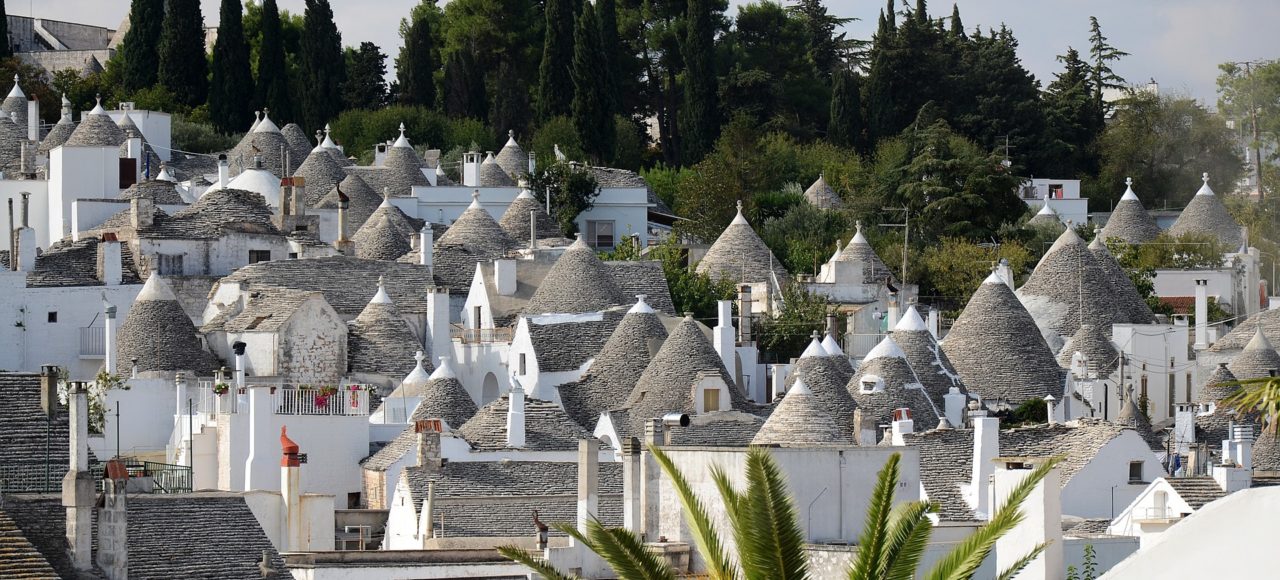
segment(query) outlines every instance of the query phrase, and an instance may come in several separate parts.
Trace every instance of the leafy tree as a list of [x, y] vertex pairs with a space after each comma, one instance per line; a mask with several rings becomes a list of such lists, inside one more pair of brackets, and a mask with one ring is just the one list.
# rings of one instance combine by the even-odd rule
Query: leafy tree
[[1100, 111], [1106, 111], [1102, 95], [1104, 89], [1111, 88], [1119, 89], [1126, 88], [1125, 80], [1111, 69], [1113, 64], [1129, 54], [1110, 45], [1108, 40], [1102, 33], [1098, 19], [1094, 16], [1090, 16], [1090, 55], [1093, 67], [1092, 72], [1092, 87], [1094, 91], [1096, 107]]
[[726, 114], [732, 117], [750, 116], [764, 131], [784, 131], [802, 138], [810, 138], [824, 128], [829, 116], [829, 89], [807, 55], [808, 39], [803, 19], [789, 12], [776, 3], [761, 1], [741, 6], [736, 21], [736, 29], [727, 34], [722, 44], [733, 56], [733, 62], [725, 78], [721, 99]]
[[[1219, 96], [1218, 107], [1223, 114], [1236, 121], [1241, 140], [1249, 144], [1254, 158], [1261, 159], [1264, 148], [1269, 152], [1267, 161], [1275, 161], [1277, 146], [1280, 141], [1280, 61], [1265, 61], [1243, 65], [1236, 63], [1224, 63], [1218, 66], [1221, 72], [1217, 80]], [[1258, 176], [1268, 170], [1269, 163], [1253, 164], [1254, 178], [1258, 182], [1260, 194], [1274, 193], [1275, 189], [1267, 178]]]
[[644, 161], [645, 155], [648, 151], [648, 143], [644, 128], [632, 120], [615, 113], [614, 120], [615, 145], [609, 166], [634, 171], [639, 171]]
[[547, 0], [544, 11], [546, 24], [545, 28], [542, 57], [539, 69], [539, 77], [537, 97], [537, 111], [539, 119], [544, 120], [569, 113], [574, 95], [571, 73], [572, 63], [575, 57], [575, 15], [574, 0]]
[[968, 94], [965, 90], [953, 87], [948, 72], [957, 68], [950, 58], [950, 53], [944, 49], [946, 39], [929, 20], [924, 2], [917, 2], [916, 10], [905, 12], [900, 26], [896, 22], [892, 0], [890, 0], [882, 17], [869, 54], [870, 65], [866, 86], [867, 131], [873, 143], [897, 134], [913, 122], [921, 108], [928, 102], [947, 103], [953, 96]]
[[334, 22], [332, 9], [328, 0], [305, 0], [304, 29], [301, 41], [302, 80], [306, 89], [302, 94], [302, 116], [305, 128], [311, 131], [320, 128], [333, 119], [343, 109], [342, 87], [346, 79], [345, 63], [340, 34]]
[[714, 30], [712, 20], [711, 0], [688, 0], [686, 16], [686, 32], [681, 47], [685, 65], [683, 88], [684, 99], [683, 106], [679, 113], [681, 161], [685, 163], [697, 162], [710, 151], [719, 132], [716, 76], [714, 62]]
[[599, 26], [594, 9], [590, 3], [584, 3], [575, 29], [573, 63], [571, 74], [574, 89], [572, 104], [573, 122], [584, 150], [591, 158], [593, 162], [598, 164], [611, 157], [616, 139], [614, 125], [612, 121], [612, 102], [607, 90], [611, 83], [606, 80], [609, 74], [600, 43]]
[[824, 329], [828, 307], [828, 299], [823, 295], [808, 292], [801, 283], [789, 283], [782, 288], [782, 306], [775, 316], [761, 318], [753, 328], [753, 333], [758, 345], [767, 358], [780, 362], [789, 360], [799, 355], [809, 343], [813, 332], [820, 332]]
[[569, 235], [577, 232], [576, 220], [579, 214], [592, 208], [600, 192], [600, 187], [593, 175], [578, 165], [565, 162], [548, 164], [539, 169], [530, 179], [530, 189], [538, 200], [546, 204], [547, 197], [550, 196], [551, 216], [556, 219], [562, 231]]
[[251, 112], [250, 107], [254, 90], [249, 59], [249, 49], [245, 39], [242, 21], [242, 9], [239, 0], [221, 0], [218, 37], [214, 47], [212, 81], [209, 99], [210, 116], [216, 127], [223, 133], [237, 132], [250, 125]]
[[1155, 293], [1154, 280], [1157, 269], [1195, 269], [1220, 267], [1222, 254], [1229, 250], [1215, 237], [1188, 233], [1176, 238], [1164, 232], [1149, 244], [1131, 245], [1115, 240], [1107, 242], [1108, 250], [1127, 274], [1138, 293], [1155, 313], [1172, 315], [1173, 311], [1171, 306], [1163, 303]]
[[483, 74], [477, 69], [470, 50], [458, 50], [449, 54], [445, 64], [443, 80], [444, 93], [443, 102], [445, 113], [451, 117], [462, 117], [484, 120], [486, 112], [485, 108], [486, 100]]
[[535, 132], [533, 138], [533, 150], [540, 165], [548, 165], [556, 162], [555, 151], [557, 147], [567, 160], [582, 161], [586, 158], [573, 122], [570, 118], [562, 116], [553, 118], [542, 123]]
[[[719, 508], [725, 510], [736, 553], [731, 558], [706, 502], [696, 494], [687, 477], [659, 447], [648, 448], [669, 480], [681, 505], [685, 521], [711, 578], [722, 580], [742, 578], [802, 579], [809, 576], [807, 553], [795, 501], [787, 489], [786, 476], [768, 449], [752, 447], [746, 457], [745, 489], [737, 489], [725, 472], [714, 468], [711, 475], [722, 498]], [[846, 576], [851, 580], [885, 580], [913, 577], [921, 562], [933, 528], [928, 501], [894, 502], [899, 480], [901, 454], [893, 453], [878, 474], [855, 559]], [[970, 580], [994, 549], [997, 541], [1026, 519], [1020, 505], [1062, 460], [1056, 457], [1039, 465], [1012, 489], [993, 517], [931, 567], [924, 577], [930, 580]], [[674, 580], [678, 576], [666, 561], [648, 548], [634, 531], [607, 528], [592, 517], [584, 532], [565, 522], [555, 526], [594, 552], [613, 568], [614, 575], [625, 580]], [[548, 579], [576, 579], [518, 546], [502, 546], [498, 552]], [[1042, 542], [998, 577], [1013, 578], [1048, 546]]]
[[208, 69], [204, 43], [204, 24], [198, 0], [166, 0], [166, 8], [158, 50], [159, 54], [158, 81], [175, 95], [179, 103], [187, 107], [195, 107], [205, 103], [208, 95]]
[[[285, 29], [275, 0], [264, 0], [261, 6], [258, 24], [261, 33], [257, 61], [257, 80], [255, 100], [256, 108], [267, 109], [279, 120], [295, 120], [293, 103], [290, 93], [290, 72], [286, 64]], [[251, 29], [246, 17], [246, 31]], [[251, 3], [249, 15], [255, 13]]]
[[399, 101], [405, 104], [434, 107], [436, 103], [435, 71], [438, 67], [435, 57], [437, 51], [431, 20], [425, 17], [414, 17], [404, 33], [404, 46], [396, 60], [397, 76], [399, 87]]
[[343, 101], [347, 108], [373, 109], [385, 105], [387, 100], [387, 87], [385, 79], [386, 67], [385, 63], [386, 55], [382, 53], [378, 46], [371, 42], [362, 42], [357, 50], [349, 48], [345, 51], [347, 78], [343, 85]]
[[1001, 259], [1008, 260], [1011, 271], [1020, 278], [1026, 275], [1035, 263], [1035, 255], [1025, 246], [1015, 241], [1008, 241], [999, 245], [981, 244], [958, 237], [944, 237], [936, 243], [925, 246], [914, 261], [920, 270], [922, 293], [940, 297], [950, 309], [958, 312]]
[[863, 138], [863, 119], [861, 107], [861, 76], [855, 71], [842, 69], [833, 73], [833, 85], [827, 136], [828, 140], [837, 145], [861, 149], [865, 144]]
[[119, 51], [123, 55], [122, 90], [130, 92], [156, 84], [159, 67], [159, 53], [157, 49], [160, 43], [165, 13], [165, 0], [132, 0], [129, 14], [130, 28], [126, 33]]
[[695, 272], [688, 263], [687, 249], [681, 247], [675, 237], [668, 237], [662, 244], [651, 249], [647, 259], [655, 259], [661, 262], [675, 311], [692, 313], [697, 320], [710, 320], [717, 317], [718, 300], [729, 300], [735, 298], [736, 290], [734, 281], [726, 279], [715, 280], [706, 274]]
[[189, 121], [183, 117], [175, 116], [172, 120], [172, 128], [171, 135], [173, 148], [190, 152], [212, 154], [227, 151], [236, 145], [239, 140], [240, 134], [230, 135], [222, 134], [210, 124]]
[[[760, 224], [759, 231], [762, 238], [789, 272], [818, 273], [820, 265], [826, 262], [831, 256], [836, 240], [844, 238], [852, 225], [843, 213], [824, 210], [805, 203], [796, 203], [785, 209], [780, 217], [756, 222]], [[759, 211], [767, 203], [776, 197], [757, 194], [755, 206]], [[779, 196], [784, 204], [798, 198], [799, 188], [795, 187], [797, 191]]]
[[1056, 153], [1056, 163], [1052, 162], [1046, 168], [1048, 174], [1069, 177], [1096, 175], [1098, 168], [1097, 141], [1103, 129], [1102, 115], [1094, 99], [1091, 66], [1082, 60], [1075, 49], [1069, 47], [1067, 53], [1057, 58], [1065, 67], [1049, 85], [1045, 94], [1045, 104], [1049, 146]]

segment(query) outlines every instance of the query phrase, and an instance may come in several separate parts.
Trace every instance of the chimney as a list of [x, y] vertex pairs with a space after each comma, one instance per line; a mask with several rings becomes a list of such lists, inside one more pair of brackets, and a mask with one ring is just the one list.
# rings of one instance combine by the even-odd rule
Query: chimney
[[426, 222], [419, 234], [420, 238], [419, 243], [420, 265], [426, 266], [430, 271], [433, 267], [433, 257], [434, 235], [433, 229], [430, 222]]
[[9, 269], [17, 271], [17, 264], [16, 231], [14, 217], [13, 198], [8, 198], [8, 223], [10, 232], [9, 257]]
[[751, 324], [752, 306], [751, 286], [748, 284], [741, 284], [738, 288], [739, 312], [739, 342], [743, 344], [750, 344], [753, 340]]
[[335, 248], [343, 255], [354, 255], [354, 243], [347, 238], [347, 212], [349, 208], [350, 198], [345, 193], [341, 191], [340, 184], [336, 185], [339, 200], [338, 205], [338, 228], [337, 239], [334, 243]]
[[[1027, 564], [1018, 577], [1052, 580], [1064, 578], [1066, 568], [1063, 545], [1061, 486], [1061, 468], [1054, 468], [1033, 489], [1022, 504], [1021, 511], [1026, 517], [1008, 533], [997, 540], [995, 552], [996, 569], [1007, 569], [1025, 555], [1033, 551], [1039, 546], [1046, 546], [1039, 555]], [[1024, 460], [1000, 459], [994, 473], [994, 502], [1003, 503], [1014, 488], [1024, 481], [1041, 459], [1030, 462]]]
[[40, 132], [40, 109], [38, 97], [32, 96], [28, 101], [27, 123], [28, 125], [28, 141], [37, 142], [41, 141]]
[[292, 197], [290, 201], [291, 212], [297, 216], [302, 216], [306, 215], [306, 190], [305, 177], [296, 175], [291, 177], [293, 187], [292, 190]]
[[245, 355], [246, 343], [241, 341], [237, 341], [232, 344], [233, 351], [235, 358], [235, 381], [237, 389], [244, 388], [246, 372], [245, 365]]
[[528, 172], [530, 176], [536, 175], [536, 154], [531, 150], [528, 154]]
[[115, 352], [116, 338], [116, 319], [117, 307], [106, 301], [104, 296], [103, 304], [104, 308], [104, 366], [107, 373], [112, 375], [116, 374], [117, 360], [117, 353]]
[[906, 408], [899, 408], [892, 411], [892, 416], [893, 420], [891, 425], [892, 433], [892, 445], [897, 446], [905, 446], [906, 444], [904, 436], [914, 432], [914, 422], [912, 418], [910, 409]]
[[525, 395], [520, 384], [514, 380], [509, 395], [509, 408], [506, 426], [508, 447], [521, 448], [525, 446], [525, 415], [524, 411]]
[[1198, 351], [1208, 348], [1208, 312], [1207, 279], [1195, 279], [1195, 301], [1194, 305], [1195, 325], [1195, 341], [1193, 348]]
[[937, 309], [931, 307], [928, 311], [927, 325], [930, 332], [936, 341], [939, 337], [940, 327], [939, 322], [939, 313]]
[[1252, 445], [1254, 436], [1252, 425], [1231, 422], [1229, 427], [1228, 438], [1222, 442], [1222, 458], [1220, 464], [1212, 467], [1212, 475], [1219, 486], [1225, 493], [1230, 493], [1251, 487], [1252, 478]]
[[948, 393], [944, 395], [944, 414], [946, 419], [954, 426], [962, 426], [964, 423], [964, 416], [967, 400], [967, 396], [959, 391], [958, 387], [953, 386], [949, 388]]
[[530, 210], [529, 214], [530, 216], [530, 228], [529, 249], [537, 249], [537, 235], [536, 210]]
[[1015, 282], [1013, 273], [1007, 258], [1001, 258], [996, 267], [996, 273], [1006, 284], [1011, 290], [1014, 290]]
[[29, 224], [29, 203], [30, 193], [25, 191], [21, 193], [22, 204], [21, 202], [21, 227], [26, 228], [30, 227]]
[[89, 471], [88, 454], [88, 417], [87, 382], [73, 382], [68, 385], [68, 405], [70, 413], [69, 438], [69, 469], [62, 481], [62, 504], [66, 512], [66, 537], [73, 566], [79, 570], [89, 570], [92, 566], [92, 514], [96, 501], [93, 474]]
[[513, 259], [497, 259], [493, 261], [495, 289], [498, 295], [503, 296], [512, 296], [516, 293], [517, 287], [517, 262]]
[[889, 297], [887, 310], [888, 322], [888, 328], [891, 329], [895, 328], [901, 316], [901, 308], [899, 300], [899, 294], [895, 292], [890, 294]]
[[19, 269], [26, 272], [34, 271], [36, 258], [36, 240], [34, 228], [24, 227], [17, 230], [18, 256], [18, 261]]
[[1057, 405], [1057, 399], [1051, 395], [1045, 395], [1044, 400], [1046, 405], [1047, 417], [1047, 422], [1050, 426], [1062, 422], [1058, 414], [1059, 409]]
[[292, 179], [288, 177], [280, 178], [279, 228], [286, 231], [285, 217], [290, 215], [290, 206], [293, 196], [293, 190]]
[[736, 362], [736, 348], [735, 339], [736, 331], [732, 324], [732, 300], [717, 300], [718, 323], [713, 330], [714, 346], [723, 364], [731, 376], [735, 376]]
[[470, 151], [463, 154], [462, 186], [475, 187], [479, 186], [479, 169], [481, 161], [480, 153], [474, 151]]
[[122, 276], [123, 272], [121, 243], [113, 232], [102, 233], [102, 239], [99, 245], [99, 268], [100, 278], [105, 286], [117, 286], [122, 284]]
[[229, 179], [229, 166], [226, 154], [219, 154], [218, 159], [218, 182], [217, 184], [219, 189], [226, 189]]
[[427, 497], [423, 502], [417, 530], [418, 537], [422, 543], [421, 547], [425, 549], [429, 547], [427, 541], [434, 538], [434, 506], [435, 502], [434, 495], [434, 481], [428, 481], [428, 488]]
[[140, 196], [130, 199], [131, 211], [131, 226], [136, 230], [148, 228], [153, 225], [154, 215], [154, 202], [151, 198], [143, 196]]
[[417, 440], [416, 451], [416, 465], [433, 473], [439, 470], [443, 464], [441, 449], [440, 435], [443, 428], [442, 419], [432, 419], [416, 420], [413, 425]]
[[999, 418], [986, 416], [986, 412], [982, 410], [974, 410], [970, 412], [973, 425], [973, 471], [969, 493], [975, 501], [971, 501], [978, 519], [982, 520], [989, 519], [993, 511], [990, 501], [989, 486], [994, 470], [994, 461], [999, 453]]
[[447, 289], [440, 287], [428, 288], [427, 297], [427, 315], [430, 343], [430, 351], [437, 365], [441, 359], [448, 357], [452, 350], [452, 341], [450, 327], [450, 301]]
[[599, 445], [597, 439], [581, 439], [578, 443], [577, 521], [577, 528], [580, 533], [587, 534], [587, 526], [589, 521], [599, 513], [599, 494], [598, 490], [599, 470]]
[[280, 442], [282, 451], [281, 468], [281, 494], [284, 504], [285, 515], [284, 522], [284, 533], [281, 551], [301, 551], [307, 548], [306, 532], [304, 526], [304, 513], [301, 503], [300, 468], [301, 463], [300, 459], [299, 446], [287, 436], [287, 427], [281, 426]]

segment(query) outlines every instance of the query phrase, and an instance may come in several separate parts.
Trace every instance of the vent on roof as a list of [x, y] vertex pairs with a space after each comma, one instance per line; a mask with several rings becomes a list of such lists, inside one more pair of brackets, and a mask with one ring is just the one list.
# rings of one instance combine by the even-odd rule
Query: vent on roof
[[442, 423], [441, 419], [424, 419], [415, 421], [415, 433], [438, 433], [442, 432]]

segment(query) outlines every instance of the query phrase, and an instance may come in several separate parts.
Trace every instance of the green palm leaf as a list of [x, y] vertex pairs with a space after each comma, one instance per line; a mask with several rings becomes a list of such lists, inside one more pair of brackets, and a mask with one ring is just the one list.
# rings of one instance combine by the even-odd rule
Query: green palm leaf
[[930, 503], [923, 501], [905, 502], [894, 508], [889, 519], [891, 523], [883, 558], [884, 569], [880, 572], [880, 577], [886, 580], [912, 580], [918, 567], [932, 532], [932, 523], [926, 515], [930, 507]]
[[886, 567], [882, 558], [889, 527], [889, 517], [893, 503], [894, 489], [897, 485], [901, 455], [893, 452], [879, 473], [867, 512], [863, 531], [858, 540], [859, 549], [854, 563], [848, 573], [848, 580], [873, 580]]
[[997, 576], [997, 580], [1012, 580], [1028, 565], [1043, 552], [1048, 547], [1048, 543], [1046, 542], [1038, 545], [1029, 553], [1021, 558], [1011, 566], [1002, 572]]
[[674, 580], [675, 574], [667, 561], [648, 548], [634, 532], [620, 528], [607, 528], [597, 519], [593, 517], [587, 521], [586, 537], [590, 539], [591, 549], [608, 563], [620, 580]]
[[1259, 378], [1237, 381], [1229, 384], [1243, 387], [1220, 402], [1225, 407], [1236, 409], [1246, 414], [1258, 414], [1264, 422], [1266, 432], [1275, 434], [1280, 420], [1280, 379], [1272, 377]]
[[513, 545], [497, 547], [498, 551], [501, 555], [530, 569], [547, 580], [582, 580], [577, 576], [563, 573], [541, 558], [533, 556], [530, 552]]
[[795, 507], [781, 471], [768, 451], [758, 447], [750, 450], [747, 456], [747, 487], [744, 505], [739, 506], [740, 514], [739, 521], [747, 525], [741, 535], [745, 541], [739, 547], [744, 576], [749, 579], [773, 580], [804, 579], [807, 574], [807, 560], [804, 536]]
[[[704, 504], [693, 492], [686, 478], [674, 465], [669, 456], [658, 447], [650, 446], [650, 450], [666, 475], [670, 478], [680, 500], [685, 518], [689, 525], [699, 552], [705, 559], [709, 574], [713, 580], [735, 580], [738, 575], [737, 569], [729, 559], [719, 535]], [[725, 495], [722, 487], [721, 492], [732, 521], [736, 503], [736, 493], [731, 497]], [[717, 469], [713, 469], [713, 478], [724, 475]], [[717, 478], [717, 486], [721, 482]]]

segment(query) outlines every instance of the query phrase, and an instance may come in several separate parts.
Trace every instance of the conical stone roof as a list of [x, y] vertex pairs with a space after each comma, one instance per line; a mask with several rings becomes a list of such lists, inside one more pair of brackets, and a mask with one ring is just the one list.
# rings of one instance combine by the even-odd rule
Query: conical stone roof
[[394, 261], [412, 250], [412, 245], [409, 238], [400, 235], [387, 216], [382, 214], [365, 222], [352, 238], [358, 258], [376, 260]]
[[131, 200], [135, 198], [143, 198], [152, 200], [156, 204], [164, 204], [169, 205], [186, 204], [178, 192], [173, 182], [156, 179], [154, 180], [140, 181], [122, 191], [118, 197], [120, 199]]
[[478, 173], [479, 185], [482, 187], [511, 187], [516, 185], [516, 183], [497, 162], [492, 152], [489, 152], [487, 156], [479, 167]]
[[1267, 377], [1272, 370], [1280, 370], [1280, 355], [1259, 328], [1244, 349], [1232, 359], [1228, 367], [1231, 372], [1237, 379], [1242, 380]]
[[1065, 368], [1069, 368], [1073, 357], [1077, 351], [1081, 353], [1096, 367], [1099, 377], [1107, 377], [1118, 368], [1119, 352], [1111, 341], [1098, 326], [1086, 324], [1080, 326], [1076, 333], [1069, 338], [1057, 356], [1058, 363]]
[[[477, 406], [457, 377], [449, 358], [443, 357], [438, 368], [430, 374], [420, 391], [409, 393], [405, 395], [423, 397], [411, 416], [411, 420], [418, 420], [438, 418], [444, 420], [450, 429], [458, 429], [478, 412]], [[420, 366], [413, 372], [419, 372]]]
[[1118, 414], [1115, 422], [1119, 425], [1134, 429], [1147, 443], [1152, 450], [1163, 450], [1164, 446], [1154, 431], [1149, 420], [1137, 407], [1131, 386], [1130, 391]]
[[1252, 451], [1252, 469], [1261, 472], [1275, 472], [1280, 471], [1280, 443], [1277, 439], [1276, 433], [1263, 431], [1257, 434]]
[[364, 179], [352, 173], [346, 177], [314, 205], [318, 209], [338, 209], [340, 201], [340, 193], [348, 197], [348, 208], [346, 212], [347, 225], [348, 231], [354, 230], [358, 231], [382, 205], [384, 198], [373, 190]]
[[530, 217], [532, 211], [536, 226], [538, 239], [558, 238], [563, 236], [556, 222], [546, 212], [544, 207], [527, 189], [523, 189], [507, 209], [499, 222], [500, 226], [513, 241], [526, 244], [530, 241]]
[[284, 168], [284, 151], [289, 150], [289, 145], [276, 125], [264, 115], [263, 119], [227, 154], [233, 170], [242, 170], [253, 167], [255, 156], [260, 157], [263, 168], [278, 176], [283, 173], [292, 174], [304, 160], [290, 159], [292, 167]]
[[117, 147], [123, 143], [125, 139], [124, 133], [120, 128], [105, 112], [99, 104], [88, 113], [82, 115], [81, 121], [64, 144], [65, 146], [88, 147]]
[[387, 168], [388, 174], [384, 180], [392, 196], [402, 197], [412, 195], [412, 187], [416, 185], [420, 186], [431, 185], [422, 170], [425, 164], [412, 147], [404, 134], [405, 126], [401, 123], [399, 137], [392, 147], [389, 147], [383, 160], [383, 166]]
[[802, 379], [796, 381], [776, 407], [751, 442], [754, 445], [805, 446], [839, 444], [849, 445], [853, 443], [851, 430], [841, 424], [829, 411], [826, 403], [815, 396]]
[[1113, 293], [1112, 300], [1115, 304], [1115, 322], [1127, 322], [1137, 324], [1149, 324], [1154, 322], [1154, 315], [1150, 307], [1139, 294], [1132, 281], [1099, 238], [1095, 237], [1088, 247], [1110, 284]]
[[902, 350], [909, 365], [915, 372], [929, 397], [939, 409], [945, 409], [945, 395], [949, 393], [952, 387], [958, 388], [962, 394], [967, 392], [959, 375], [919, 314], [915, 306], [910, 306], [903, 315], [891, 333], [893, 339]]
[[890, 422], [894, 409], [907, 408], [911, 410], [913, 420], [919, 425], [933, 425], [938, 423], [940, 407], [936, 411], [916, 373], [907, 360], [904, 352], [891, 336], [887, 336], [867, 354], [854, 376], [847, 385], [847, 389], [865, 418], [873, 418], [879, 423]]
[[514, 243], [486, 209], [479, 203], [478, 190], [473, 195], [473, 202], [438, 240], [438, 244], [463, 246], [482, 253], [489, 259], [500, 257], [509, 249], [515, 247]]
[[19, 84], [19, 77], [16, 73], [13, 78], [13, 85], [10, 91], [0, 105], [0, 110], [3, 114], [4, 118], [12, 118], [16, 114], [15, 124], [25, 128], [27, 125], [27, 117], [28, 99]]
[[1041, 259], [1026, 282], [1016, 293], [1026, 309], [1042, 328], [1050, 329], [1064, 339], [1074, 334], [1082, 323], [1094, 324], [1108, 328], [1118, 318], [1123, 321], [1127, 316], [1117, 317], [1118, 308], [1113, 299], [1114, 292], [1108, 278], [1082, 239], [1072, 229], [1066, 229]]
[[1218, 403], [1237, 392], [1241, 387], [1235, 383], [1238, 379], [1229, 369], [1227, 363], [1220, 363], [1212, 372], [1199, 391], [1196, 402], [1201, 404]]
[[842, 202], [840, 197], [826, 182], [824, 174], [820, 174], [817, 180], [806, 189], [803, 194], [804, 199], [811, 205], [817, 208], [824, 209], [830, 209], [842, 207]]
[[1143, 205], [1132, 189], [1132, 178], [1126, 178], [1127, 190], [1113, 210], [1105, 226], [1100, 231], [1097, 237], [1106, 240], [1116, 239], [1128, 244], [1139, 244], [1149, 242], [1159, 236], [1161, 230], [1152, 217], [1148, 214]]
[[518, 179], [519, 177], [528, 173], [528, 155], [520, 146], [516, 141], [514, 137], [514, 131], [508, 130], [508, 140], [496, 156], [495, 161], [506, 174], [513, 179]]
[[847, 389], [847, 384], [854, 374], [850, 365], [841, 363], [839, 359], [826, 353], [820, 342], [815, 339], [792, 367], [785, 383], [788, 396], [800, 381], [807, 385], [806, 389], [822, 406], [828, 415], [851, 436], [854, 427], [853, 416], [857, 406]]
[[370, 216], [366, 222], [379, 219], [384, 217], [388, 220], [399, 236], [409, 240], [420, 233], [421, 227], [417, 225], [398, 207], [391, 203], [385, 196], [382, 201]]
[[289, 123], [280, 129], [281, 134], [288, 145], [292, 164], [298, 165], [309, 156], [312, 146], [308, 137], [298, 124], [294, 123]]
[[954, 366], [969, 391], [985, 399], [1004, 399], [1014, 406], [1032, 398], [1041, 399], [1048, 395], [1061, 396], [1063, 386], [1060, 368], [1031, 315], [999, 276], [993, 273], [977, 289], [941, 344], [943, 351]]
[[309, 152], [293, 175], [305, 178], [304, 185], [306, 192], [306, 203], [311, 207], [316, 207], [317, 203], [339, 183], [345, 179], [347, 175], [325, 148], [317, 148]]
[[[21, 171], [23, 165], [22, 161], [23, 145], [26, 141], [26, 128], [18, 125], [7, 119], [0, 119], [0, 168], [7, 173], [17, 173]], [[27, 148], [28, 159], [31, 159], [31, 148]], [[28, 162], [27, 167], [29, 171], [35, 166]]]
[[786, 272], [781, 263], [743, 217], [741, 203], [739, 201], [737, 215], [712, 245], [703, 258], [696, 266], [696, 272], [708, 275], [714, 279], [750, 283], [771, 282], [770, 273], [774, 274], [780, 283], [785, 281]]
[[836, 257], [836, 261], [847, 261], [863, 263], [863, 282], [868, 284], [875, 283], [881, 283], [885, 281], [894, 279], [893, 273], [876, 253], [862, 232], [861, 222], [857, 222], [855, 234], [847, 246], [842, 249]]
[[640, 376], [627, 402], [630, 434], [643, 434], [646, 420], [674, 412], [694, 413], [693, 387], [705, 373], [719, 376], [728, 387], [730, 401], [721, 401], [722, 409], [741, 409], [747, 406], [745, 397], [733, 382], [717, 353], [697, 322], [690, 316], [686, 316], [673, 330]]
[[1184, 209], [1169, 230], [1170, 235], [1177, 237], [1189, 234], [1199, 234], [1215, 237], [1222, 242], [1228, 251], [1234, 251], [1244, 243], [1239, 223], [1233, 218], [1221, 200], [1208, 185], [1208, 173], [1202, 175], [1204, 184]]
[[406, 376], [415, 366], [414, 355], [422, 346], [406, 321], [399, 314], [394, 304], [386, 293], [380, 279], [377, 293], [356, 319], [348, 323], [348, 358], [350, 372], [378, 374], [389, 376]]
[[530, 314], [599, 312], [611, 307], [625, 303], [626, 299], [603, 264], [580, 235], [577, 240], [556, 260], [526, 306], [524, 313]]
[[128, 370], [136, 358], [138, 372], [158, 371], [163, 372], [190, 371], [202, 376], [209, 376], [221, 366], [215, 356], [204, 349], [195, 326], [183, 310], [166, 282], [158, 274], [152, 273], [130, 309], [117, 334], [117, 353], [121, 368]]
[[49, 151], [64, 144], [70, 137], [74, 131], [76, 126], [71, 119], [70, 115], [64, 114], [60, 119], [48, 132], [38, 146], [39, 153], [47, 155]]
[[1027, 225], [1037, 227], [1050, 227], [1060, 231], [1066, 228], [1059, 215], [1046, 201], [1045, 205], [1027, 222]]
[[637, 302], [621, 320], [580, 381], [559, 386], [560, 398], [567, 414], [586, 429], [593, 430], [601, 413], [617, 407], [620, 401], [627, 400], [661, 342], [667, 338], [667, 331], [654, 310], [639, 296]]

